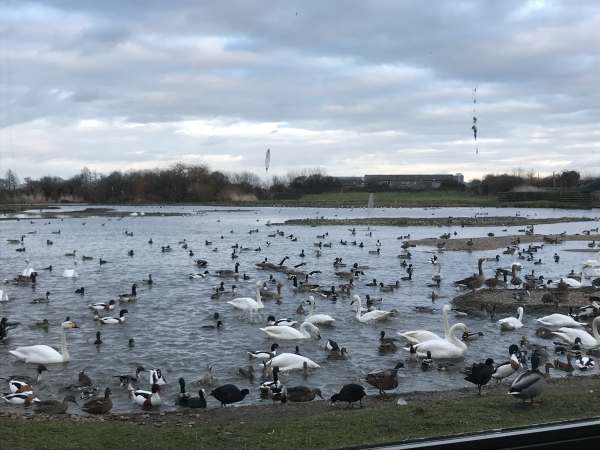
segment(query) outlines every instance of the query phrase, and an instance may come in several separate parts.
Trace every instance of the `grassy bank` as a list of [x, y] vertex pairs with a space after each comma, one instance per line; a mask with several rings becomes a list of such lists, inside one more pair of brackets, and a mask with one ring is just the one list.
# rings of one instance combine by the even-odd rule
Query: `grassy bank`
[[[498, 202], [495, 196], [481, 196], [463, 192], [451, 191], [426, 191], [422, 192], [380, 192], [374, 194], [375, 206], [380, 207], [384, 206], [389, 207], [423, 206], [439, 207], [448, 206], [498, 206]], [[339, 205], [349, 207], [365, 207], [368, 201], [369, 193], [365, 192], [345, 192], [343, 193], [328, 193], [308, 195], [302, 196], [298, 201], [299, 203], [310, 204], [315, 206], [326, 205]]]
[[369, 398], [366, 408], [350, 410], [329, 406], [327, 402], [235, 408], [190, 413], [186, 412], [149, 416], [141, 413], [134, 417], [115, 417], [101, 421], [94, 419], [87, 421], [80, 420], [7, 417], [0, 418], [2, 432], [1, 447], [9, 449], [62, 448], [112, 449], [117, 448], [246, 448], [250, 449], [321, 448], [333, 448], [400, 441], [415, 438], [430, 437], [600, 416], [600, 405], [596, 392], [598, 377], [576, 377], [571, 379], [558, 379], [549, 384], [541, 402], [527, 406], [507, 395], [507, 386], [490, 386], [481, 399], [477, 396], [474, 389], [446, 393], [414, 394], [405, 396], [409, 405], [397, 406], [394, 398], [387, 401]]

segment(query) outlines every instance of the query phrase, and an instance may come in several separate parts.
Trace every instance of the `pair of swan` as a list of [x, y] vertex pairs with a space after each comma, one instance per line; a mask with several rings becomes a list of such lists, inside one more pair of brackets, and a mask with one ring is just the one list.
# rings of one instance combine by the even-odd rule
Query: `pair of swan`
[[518, 307], [517, 312], [518, 317], [509, 317], [498, 320], [498, 323], [502, 331], [510, 331], [522, 328], [523, 324], [522, 322], [524, 311], [523, 307]]
[[356, 319], [362, 323], [366, 323], [383, 320], [387, 319], [393, 315], [393, 311], [378, 310], [374, 310], [367, 312], [363, 313], [362, 306], [362, 302], [360, 296], [354, 294], [353, 300], [350, 305], [357, 303]]
[[319, 330], [316, 326], [309, 322], [303, 322], [298, 330], [294, 328], [285, 326], [269, 326], [259, 329], [270, 337], [276, 339], [284, 340], [307, 339], [313, 338], [313, 336], [319, 339], [321, 338]]
[[450, 328], [448, 322], [448, 313], [450, 309], [450, 305], [444, 305], [442, 310], [444, 330], [444, 338], [442, 338], [435, 333], [427, 330], [419, 330], [397, 333], [409, 341], [416, 351], [417, 356], [426, 358], [429, 351], [432, 359], [458, 359], [463, 357], [466, 352], [467, 348], [466, 344], [458, 339], [454, 334], [458, 331], [466, 332], [467, 328], [465, 324], [461, 323], [456, 323]]
[[588, 349], [595, 348], [600, 346], [600, 334], [597, 327], [600, 326], [600, 317], [596, 317], [593, 321], [591, 326], [593, 335], [591, 335], [586, 331], [580, 329], [576, 329], [568, 327], [560, 327], [557, 332], [552, 332], [553, 335], [570, 344], [574, 345], [577, 338], [581, 339], [581, 346]]
[[70, 359], [67, 346], [65, 332], [61, 331], [61, 347], [60, 352], [50, 346], [44, 345], [38, 345], [19, 347], [8, 352], [14, 356], [20, 361], [33, 364], [54, 364], [68, 362]]

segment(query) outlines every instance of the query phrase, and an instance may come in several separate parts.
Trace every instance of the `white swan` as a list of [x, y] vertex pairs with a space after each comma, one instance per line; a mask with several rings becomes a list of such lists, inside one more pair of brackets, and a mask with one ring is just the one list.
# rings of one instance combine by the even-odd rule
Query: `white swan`
[[279, 371], [303, 370], [305, 363], [308, 369], [313, 369], [320, 368], [320, 366], [309, 358], [299, 355], [291, 353], [283, 353], [276, 356], [270, 360], [267, 364], [273, 367], [279, 367]]
[[66, 338], [64, 331], [61, 334], [61, 351], [59, 352], [55, 349], [46, 345], [38, 345], [19, 347], [14, 350], [9, 351], [9, 353], [16, 357], [20, 361], [33, 364], [51, 364], [68, 362], [70, 358], [67, 347]]
[[509, 317], [498, 320], [499, 325], [501, 330], [505, 331], [509, 331], [518, 329], [524, 327], [522, 322], [524, 310], [523, 307], [518, 307], [517, 312], [518, 318], [513, 317]]
[[307, 302], [311, 308], [309, 316], [305, 318], [305, 321], [313, 324], [314, 325], [325, 325], [330, 326], [335, 324], [335, 320], [332, 316], [325, 314], [315, 314], [316, 304], [314, 297], [313, 298], [312, 294]]
[[[400, 332], [396, 333], [403, 337], [411, 344], [416, 344], [427, 341], [433, 339], [443, 339], [435, 333], [427, 330], [412, 330], [414, 331]], [[450, 305], [444, 305], [442, 309], [443, 322], [444, 332], [444, 338], [448, 336], [449, 327], [448, 318], [448, 314], [451, 308]]]
[[310, 339], [313, 335], [318, 339], [320, 339], [319, 329], [311, 323], [307, 322], [303, 322], [299, 330], [297, 330], [291, 327], [273, 326], [268, 326], [264, 328], [260, 328], [261, 331], [265, 332], [268, 336], [272, 338], [284, 340], [305, 339]]
[[4, 291], [0, 289], [0, 302], [8, 302], [9, 300], [7, 292]]
[[569, 344], [574, 344], [577, 338], [581, 339], [581, 345], [585, 348], [589, 349], [599, 347], [600, 345], [600, 334], [598, 331], [598, 327], [600, 324], [600, 317], [596, 317], [593, 321], [591, 325], [593, 336], [586, 331], [567, 327], [560, 327], [557, 332], [551, 333]]
[[436, 359], [458, 359], [463, 357], [467, 349], [466, 344], [457, 338], [454, 333], [459, 329], [463, 332], [467, 331], [466, 325], [462, 323], [456, 323], [448, 330], [448, 336], [444, 339], [434, 339], [417, 344], [414, 347], [416, 350], [418, 357], [427, 357], [427, 352], [431, 352], [431, 358]]
[[75, 269], [65, 269], [62, 274], [63, 277], [70, 278], [74, 278], [78, 277], [78, 275]]
[[235, 308], [241, 310], [245, 312], [249, 312], [251, 315], [259, 310], [264, 308], [261, 298], [260, 290], [262, 286], [262, 282], [256, 282], [256, 300], [249, 297], [242, 297], [236, 298], [226, 302]]
[[544, 326], [550, 328], [571, 327], [581, 327], [585, 325], [577, 321], [571, 317], [563, 314], [555, 313], [535, 320]]
[[379, 310], [373, 310], [362, 314], [362, 305], [360, 297], [358, 295], [354, 295], [351, 305], [357, 302], [358, 306], [356, 314], [356, 319], [362, 323], [366, 323], [376, 321], [384, 320], [388, 318], [393, 314], [391, 311]]

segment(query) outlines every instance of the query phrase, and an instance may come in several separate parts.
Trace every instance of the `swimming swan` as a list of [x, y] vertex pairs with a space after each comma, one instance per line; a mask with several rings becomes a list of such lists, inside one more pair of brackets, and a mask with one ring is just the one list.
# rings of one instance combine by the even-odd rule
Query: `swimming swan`
[[518, 317], [509, 317], [498, 320], [498, 323], [502, 331], [507, 331], [514, 330], [524, 327], [522, 322], [524, 310], [523, 307], [517, 307], [517, 313]]
[[553, 332], [552, 334], [573, 345], [578, 337], [581, 339], [581, 344], [584, 348], [591, 349], [600, 346], [600, 334], [598, 331], [598, 327], [600, 324], [600, 317], [596, 317], [593, 321], [591, 326], [593, 335], [590, 335], [587, 331], [565, 327], [559, 328], [557, 332]]
[[303, 370], [305, 363], [308, 369], [313, 369], [320, 368], [320, 366], [309, 358], [299, 355], [291, 353], [283, 353], [276, 356], [267, 362], [267, 365], [274, 367], [279, 367], [279, 371]]
[[305, 339], [310, 339], [313, 335], [319, 340], [321, 336], [319, 330], [316, 326], [308, 322], [303, 322], [299, 330], [290, 327], [274, 326], [268, 326], [264, 328], [260, 328], [261, 331], [265, 332], [268, 336], [272, 338], [284, 340]]
[[236, 298], [226, 302], [235, 308], [243, 311], [252, 314], [256, 312], [260, 309], [264, 308], [261, 298], [260, 290], [262, 286], [262, 282], [256, 282], [256, 300], [249, 297], [242, 297]]
[[555, 313], [535, 320], [544, 326], [549, 328], [572, 327], [581, 327], [585, 324], [578, 322], [571, 317], [566, 315]]
[[354, 299], [351, 303], [351, 305], [357, 302], [358, 306], [356, 314], [356, 319], [362, 323], [366, 323], [376, 321], [384, 320], [388, 318], [393, 314], [391, 311], [377, 310], [373, 310], [362, 314], [362, 306], [360, 297], [358, 295], [354, 295]]
[[313, 298], [312, 294], [307, 302], [311, 308], [309, 316], [305, 318], [305, 321], [313, 324], [314, 325], [328, 325], [330, 326], [335, 324], [335, 320], [332, 316], [325, 314], [315, 314], [316, 304], [314, 297]]
[[444, 305], [442, 309], [443, 322], [444, 330], [444, 338], [442, 338], [435, 333], [427, 330], [418, 330], [403, 332], [398, 332], [397, 334], [403, 337], [411, 344], [416, 344], [424, 342], [433, 339], [445, 339], [448, 335], [449, 326], [448, 319], [448, 314], [451, 308], [450, 305]]
[[66, 338], [64, 331], [61, 334], [61, 351], [59, 352], [55, 349], [46, 345], [38, 345], [19, 347], [14, 350], [9, 351], [9, 353], [16, 357], [20, 361], [33, 364], [51, 364], [68, 362], [70, 358], [67, 347]]

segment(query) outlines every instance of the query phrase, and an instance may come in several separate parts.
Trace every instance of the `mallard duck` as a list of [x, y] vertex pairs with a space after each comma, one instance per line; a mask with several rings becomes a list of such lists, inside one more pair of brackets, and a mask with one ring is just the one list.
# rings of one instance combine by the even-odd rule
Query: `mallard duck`
[[385, 396], [385, 391], [395, 389], [398, 385], [398, 381], [397, 376], [398, 370], [404, 366], [403, 362], [398, 362], [393, 369], [376, 369], [369, 372], [366, 376], [366, 382], [378, 389], [380, 394]]
[[543, 374], [538, 370], [539, 358], [532, 356], [531, 361], [532, 369], [525, 372], [516, 377], [511, 386], [509, 392], [509, 394], [524, 400], [530, 399], [532, 403], [534, 398], [540, 395], [543, 391], [546, 383]]
[[34, 402], [35, 409], [37, 413], [54, 414], [66, 414], [68, 407], [68, 403], [71, 402], [77, 405], [77, 401], [73, 395], [67, 395], [62, 401], [54, 400], [49, 400]]
[[104, 394], [104, 398], [100, 398], [92, 399], [83, 404], [81, 409], [86, 412], [92, 414], [103, 414], [107, 413], [111, 410], [113, 405], [110, 397], [111, 393], [111, 389], [107, 387]]
[[294, 386], [286, 389], [286, 397], [288, 401], [295, 402], [308, 402], [313, 401], [316, 396], [323, 398], [320, 389], [316, 388], [313, 389], [305, 386]]
[[385, 331], [382, 330], [380, 333], [379, 344], [379, 351], [382, 352], [393, 352], [397, 351], [396, 340], [395, 338], [386, 337], [385, 335]]

